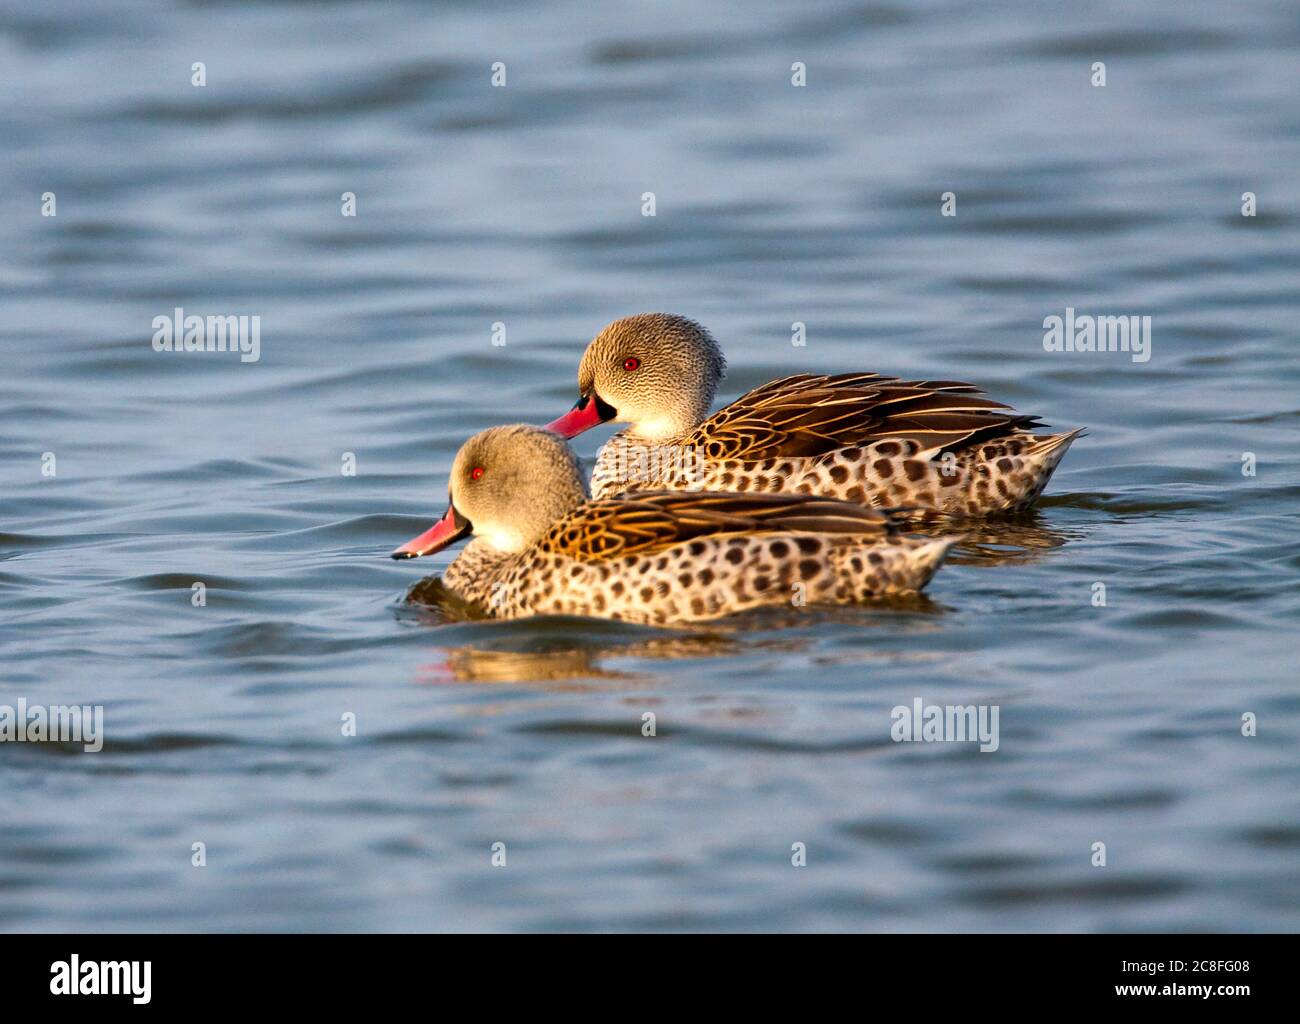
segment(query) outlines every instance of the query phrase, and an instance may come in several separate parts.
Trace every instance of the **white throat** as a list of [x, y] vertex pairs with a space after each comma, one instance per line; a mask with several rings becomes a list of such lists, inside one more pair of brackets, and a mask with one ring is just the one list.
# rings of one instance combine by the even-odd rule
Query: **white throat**
[[497, 526], [490, 528], [475, 528], [475, 536], [492, 549], [506, 553], [516, 553], [522, 551], [527, 546], [523, 534], [518, 530], [503, 526]]
[[654, 442], [667, 441], [676, 438], [681, 431], [679, 425], [671, 416], [660, 416], [655, 418], [644, 420], [630, 428], [628, 433], [642, 440]]

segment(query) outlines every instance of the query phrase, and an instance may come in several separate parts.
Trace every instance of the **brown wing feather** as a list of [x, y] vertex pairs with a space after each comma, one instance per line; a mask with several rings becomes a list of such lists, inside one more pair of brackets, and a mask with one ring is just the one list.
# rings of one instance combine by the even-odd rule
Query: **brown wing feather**
[[976, 387], [959, 381], [906, 381], [869, 373], [822, 376], [803, 374], [779, 379], [749, 392], [702, 423], [686, 441], [711, 459], [739, 459], [747, 461], [784, 457], [815, 456], [848, 446], [869, 444], [890, 438], [911, 438], [935, 453], [981, 442], [1019, 430], [1040, 426], [1036, 417], [1017, 414], [1002, 403], [983, 397]]
[[634, 492], [617, 497], [590, 501], [558, 521], [539, 542], [540, 550], [584, 561], [610, 559], [634, 554], [647, 555], [686, 541], [720, 534], [788, 531], [850, 534], [884, 537], [895, 531], [889, 515], [851, 503], [799, 495], [745, 494], [722, 492]]

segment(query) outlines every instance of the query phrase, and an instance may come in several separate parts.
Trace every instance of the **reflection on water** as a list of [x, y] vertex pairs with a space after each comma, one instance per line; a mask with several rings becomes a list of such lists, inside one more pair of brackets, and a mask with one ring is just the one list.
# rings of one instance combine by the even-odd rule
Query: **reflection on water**
[[[628, 680], [654, 677], [608, 668], [610, 659], [632, 659], [658, 661], [734, 658], [743, 648], [743, 625], [731, 625], [732, 636], [677, 634], [638, 640], [572, 641], [541, 640], [523, 649], [502, 649], [469, 643], [444, 647], [445, 660], [420, 666], [421, 681], [504, 682], [533, 685], [569, 680]], [[749, 627], [775, 631], [810, 625], [810, 612], [794, 612], [776, 616], [766, 616]], [[759, 646], [764, 650], [794, 653], [812, 646], [808, 640], [771, 638]], [[912, 600], [895, 599], [899, 606], [917, 610], [938, 611], [938, 606], [921, 598]], [[543, 624], [562, 622], [569, 634], [586, 626], [572, 620], [538, 619]], [[825, 616], [834, 616], [835, 609], [814, 609], [811, 614], [816, 625], [826, 625]], [[860, 620], [858, 625], [882, 625], [878, 620]], [[500, 643], [494, 639], [485, 642]]]
[[419, 666], [418, 679], [423, 682], [502, 682], [545, 686], [578, 680], [651, 681], [654, 676], [610, 667], [611, 662], [731, 659], [748, 650], [791, 653], [809, 650], [811, 639], [792, 631], [825, 629], [833, 625], [883, 631], [887, 635], [904, 621], [922, 622], [926, 616], [942, 615], [944, 607], [924, 594], [894, 595], [855, 606], [764, 608], [704, 623], [661, 628], [571, 616], [541, 616], [495, 623], [448, 591], [437, 576], [430, 576], [413, 585], [395, 610], [401, 619], [437, 628], [431, 635], [442, 657]]
[[[502, 651], [465, 646], [447, 649], [444, 660], [421, 665], [415, 680], [422, 683], [439, 684], [448, 682], [467, 683], [503, 683], [536, 685], [544, 687], [581, 691], [590, 690], [592, 680], [615, 684], [620, 681], [641, 680], [636, 674], [611, 670], [600, 666], [601, 653], [585, 648], [544, 651]], [[565, 683], [573, 684], [568, 687], [555, 685]]]
[[607, 663], [612, 659], [635, 659], [664, 660], [726, 657], [736, 652], [737, 645], [709, 637], [673, 636], [603, 645], [541, 646], [537, 649], [498, 649], [467, 644], [445, 648], [445, 660], [420, 666], [419, 681], [436, 683], [445, 681], [536, 685], [547, 687], [557, 683], [583, 681], [582, 689], [590, 689], [592, 680], [616, 687], [619, 682], [635, 682], [641, 687], [653, 678], [650, 674], [612, 668]]
[[1014, 516], [988, 520], [963, 522], [960, 527], [962, 540], [949, 554], [947, 563], [995, 566], [1013, 564], [1032, 564], [1053, 550], [1086, 536], [1086, 529], [1055, 528], [1041, 510], [1034, 509]]

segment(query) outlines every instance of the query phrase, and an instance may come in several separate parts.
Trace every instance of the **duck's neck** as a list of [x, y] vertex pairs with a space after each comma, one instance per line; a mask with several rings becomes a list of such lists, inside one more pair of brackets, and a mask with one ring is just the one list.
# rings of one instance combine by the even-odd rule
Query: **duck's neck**
[[591, 493], [594, 498], [602, 498], [627, 491], [671, 489], [676, 482], [688, 477], [693, 468], [699, 467], [698, 452], [686, 443], [688, 435], [661, 440], [652, 440], [636, 435], [632, 427], [612, 437], [600, 450], [591, 477]]
[[619, 442], [630, 446], [634, 445], [648, 447], [679, 444], [693, 431], [699, 420], [692, 421], [665, 417], [664, 419], [633, 424], [611, 438], [609, 443]]
[[502, 581], [519, 556], [490, 547], [483, 539], [472, 539], [446, 570], [442, 578], [443, 584], [463, 599], [486, 608], [490, 607], [496, 592], [495, 584]]

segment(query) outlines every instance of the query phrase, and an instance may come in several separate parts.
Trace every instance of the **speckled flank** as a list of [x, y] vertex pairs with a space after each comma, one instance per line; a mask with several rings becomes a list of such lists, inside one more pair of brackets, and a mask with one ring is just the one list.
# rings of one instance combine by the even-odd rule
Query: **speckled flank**
[[645, 556], [635, 555], [601, 561], [583, 561], [533, 550], [511, 555], [496, 553], [479, 541], [472, 542], [444, 573], [443, 584], [499, 619], [542, 614], [589, 615], [650, 624], [701, 621], [761, 606], [848, 604], [879, 596], [921, 590], [937, 570], [953, 539], [925, 540], [894, 536], [865, 543], [859, 538], [790, 532], [755, 535], [718, 535], [682, 543]]
[[620, 475], [619, 454], [647, 444], [622, 432], [600, 449], [591, 483], [593, 497], [607, 497], [630, 489], [705, 490], [799, 494], [836, 498], [872, 507], [922, 506], [957, 515], [973, 516], [1021, 511], [1037, 500], [1079, 430], [1064, 434], [1037, 436], [1025, 431], [936, 458], [924, 458], [919, 442], [903, 439], [887, 440], [863, 447], [848, 447], [815, 457], [778, 457], [755, 462], [731, 460], [706, 461], [692, 474], [689, 460], [663, 460], [664, 470], [653, 479], [624, 480]]

